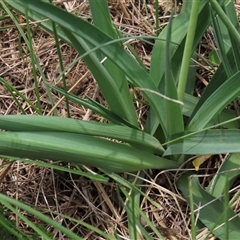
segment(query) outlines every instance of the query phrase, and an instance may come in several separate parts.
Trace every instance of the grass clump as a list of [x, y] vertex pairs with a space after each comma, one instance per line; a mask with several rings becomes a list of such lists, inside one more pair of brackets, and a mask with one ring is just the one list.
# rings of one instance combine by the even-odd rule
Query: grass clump
[[[240, 90], [238, 81], [240, 72], [238, 47], [240, 43], [237, 11], [232, 1], [183, 1], [181, 6], [161, 9], [165, 4], [141, 1], [135, 4], [131, 1], [122, 2], [92, 1], [80, 3], [74, 2], [56, 2], [23, 0], [9, 1], [1, 1], [2, 61], [3, 69], [0, 77], [4, 108], [0, 117], [0, 153], [3, 158], [13, 160], [2, 170], [1, 185], [4, 194], [0, 194], [1, 204], [15, 216], [16, 227], [14, 231], [6, 227], [7, 232], [19, 238], [24, 235], [31, 238], [40, 236], [45, 239], [208, 239], [211, 235], [221, 239], [237, 239], [239, 222], [237, 204], [238, 188], [239, 122], [238, 99]], [[210, 57], [213, 50], [219, 61]], [[16, 234], [17, 228], [21, 231], [20, 236]], [[198, 172], [194, 171], [191, 161], [194, 165]]]

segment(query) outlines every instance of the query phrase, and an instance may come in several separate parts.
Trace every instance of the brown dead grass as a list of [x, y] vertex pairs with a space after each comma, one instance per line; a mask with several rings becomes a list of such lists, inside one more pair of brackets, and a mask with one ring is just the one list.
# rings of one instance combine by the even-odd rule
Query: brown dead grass
[[[128, 239], [128, 234], [126, 214], [117, 197], [115, 182], [106, 184], [95, 182], [91, 182], [84, 178], [55, 172], [51, 169], [40, 167], [36, 165], [17, 162], [6, 166], [7, 160], [3, 158], [2, 162], [1, 181], [0, 191], [14, 198], [36, 207], [40, 211], [73, 231], [84, 239], [103, 239], [94, 232], [62, 217], [62, 214], [90, 224], [114, 236], [116, 231], [123, 239]], [[162, 207], [155, 208], [147, 199], [143, 198], [140, 204], [147, 216], [167, 239], [173, 240], [180, 239], [189, 239], [190, 233], [189, 227], [190, 223], [188, 206], [174, 186], [175, 173], [166, 171], [162, 172], [149, 170], [146, 174], [143, 186], [144, 192]], [[18, 31], [9, 18], [0, 22], [1, 27], [7, 27], [0, 35], [0, 76], [33, 102], [36, 102], [36, 95], [29, 52], [24, 42], [19, 36]], [[153, 0], [147, 1], [147, 14], [142, 1], [135, 0], [124, 0], [120, 1], [110, 0], [109, 4], [112, 17], [117, 27], [127, 35], [155, 35], [154, 29], [155, 21]], [[60, 73], [57, 52], [53, 37], [42, 29], [37, 29], [33, 39], [34, 50], [48, 81], [55, 86], [63, 87], [62, 82], [56, 80]], [[98, 90], [97, 84], [83, 62], [79, 61], [66, 72], [67, 86], [75, 94], [84, 98], [86, 94], [104, 105], [104, 100]], [[38, 78], [41, 97], [41, 104], [44, 115], [52, 115], [55, 108], [60, 116], [66, 116], [66, 104], [57, 93], [53, 93], [54, 100], [61, 103], [54, 106], [51, 105], [43, 83], [43, 79]], [[22, 114], [13, 98], [4, 85], [0, 83], [0, 114]], [[90, 21], [89, 7], [85, 1], [54, 1], [60, 6]], [[72, 117], [79, 119], [99, 121], [99, 116], [79, 105], [70, 101], [70, 112]], [[149, 67], [151, 47], [137, 40], [128, 41], [134, 48], [145, 65]], [[78, 53], [65, 43], [61, 42], [61, 49], [65, 67], [78, 57]], [[203, 65], [197, 76], [199, 80], [196, 86], [196, 95], [201, 95], [201, 91], [208, 82], [210, 72]], [[167, 23], [169, 18], [168, 12], [172, 8], [166, 9], [166, 1], [160, 1], [161, 11], [161, 28]], [[212, 39], [210, 35], [206, 35], [205, 39], [199, 49], [199, 53], [203, 55], [209, 52], [208, 47], [212, 48]], [[203, 174], [211, 174], [217, 169], [219, 161], [208, 161], [204, 167]], [[15, 216], [9, 216], [16, 221], [16, 225], [30, 236], [33, 232], [25, 223]], [[53, 239], [68, 239], [50, 225], [44, 227], [53, 234]], [[147, 110], [141, 103], [135, 102], [138, 109], [140, 125], [144, 120], [143, 116]], [[27, 114], [36, 114], [35, 110], [19, 97], [18, 99]], [[33, 216], [25, 214], [34, 224], [43, 224]], [[24, 27], [24, 18], [18, 16]], [[32, 29], [36, 30], [36, 24], [32, 24]], [[150, 231], [146, 225], [143, 220], [143, 226]], [[236, 6], [240, 11], [240, 6], [237, 2]], [[203, 183], [210, 180], [203, 179]], [[128, 177], [127, 173], [122, 177]], [[203, 64], [198, 61], [198, 65]]]

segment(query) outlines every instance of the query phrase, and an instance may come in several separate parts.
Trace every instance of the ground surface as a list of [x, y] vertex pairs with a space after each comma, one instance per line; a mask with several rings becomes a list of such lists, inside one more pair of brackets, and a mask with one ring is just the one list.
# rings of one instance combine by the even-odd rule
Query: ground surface
[[[59, 174], [49, 169], [16, 161], [10, 168], [2, 167], [0, 191], [10, 196], [37, 207], [41, 211], [46, 214], [50, 210], [59, 213], [54, 219], [86, 239], [102, 239], [94, 233], [83, 227], [63, 219], [60, 214], [64, 214], [77, 219], [82, 220], [111, 234], [117, 229], [118, 233], [123, 236], [127, 236], [126, 214], [117, 198], [114, 183], [104, 184], [93, 182], [89, 182], [85, 179], [69, 175]], [[149, 218], [167, 239], [189, 239], [189, 210], [184, 200], [172, 184], [176, 173], [168, 172], [148, 171], [144, 188], [149, 197], [158, 202], [162, 207], [157, 209], [143, 198], [141, 205]], [[11, 20], [8, 18], [0, 22], [1, 27], [7, 27], [0, 35], [0, 76], [6, 80], [29, 99], [34, 102], [36, 98], [29, 53], [25, 44]], [[126, 34], [139, 35], [154, 35], [154, 0], [148, 0], [146, 6], [137, 0], [133, 1], [129, 0], [115, 1], [110, 0], [109, 4], [112, 18], [118, 28]], [[49, 82], [57, 86], [62, 87], [61, 83], [56, 80], [60, 73], [54, 40], [52, 36], [40, 29], [36, 30], [33, 42], [34, 49]], [[81, 60], [66, 73], [68, 88], [73, 88], [72, 92], [77, 95], [83, 97], [87, 95], [104, 104], [104, 100], [100, 94], [96, 83], [84, 64]], [[0, 114], [21, 114], [20, 110], [4, 84], [0, 84]], [[89, 21], [90, 17], [89, 7], [85, 1], [52, 1], [68, 11], [74, 12]], [[128, 41], [134, 48], [144, 63], [148, 68], [150, 61], [151, 47], [137, 40]], [[70, 108], [72, 117], [87, 120], [99, 120], [98, 116], [71, 101]], [[60, 43], [65, 67], [72, 62], [79, 54], [65, 43]], [[40, 91], [43, 113], [45, 115], [52, 115], [53, 109], [50, 104], [41, 78], [39, 81], [41, 86]], [[201, 94], [202, 89], [207, 85], [210, 73], [206, 70], [199, 69], [197, 77], [196, 95]], [[171, 5], [167, 7], [166, 1], [160, 1], [160, 15], [161, 29], [168, 22]], [[207, 34], [199, 47], [199, 53], [206, 56], [213, 47], [212, 36]], [[55, 93], [53, 98], [60, 103], [55, 107], [60, 116], [66, 116], [65, 104], [59, 95]], [[25, 101], [18, 99], [27, 114], [37, 114]], [[67, 239], [57, 231], [50, 228], [52, 226], [46, 226], [47, 230], [52, 231], [55, 239]], [[217, 166], [208, 162], [203, 173], [212, 173]], [[28, 226], [16, 218], [17, 225], [26, 232], [32, 233]], [[145, 110], [140, 105], [138, 110], [140, 122]], [[36, 224], [41, 223], [32, 216], [27, 216]], [[17, 14], [19, 21], [25, 21], [22, 16]], [[236, 7], [240, 10], [240, 4], [236, 2]], [[203, 179], [203, 183], [209, 179]], [[178, 11], [182, 10], [179, 5]], [[7, 161], [2, 158], [2, 162]], [[33, 29], [37, 26], [33, 25]]]

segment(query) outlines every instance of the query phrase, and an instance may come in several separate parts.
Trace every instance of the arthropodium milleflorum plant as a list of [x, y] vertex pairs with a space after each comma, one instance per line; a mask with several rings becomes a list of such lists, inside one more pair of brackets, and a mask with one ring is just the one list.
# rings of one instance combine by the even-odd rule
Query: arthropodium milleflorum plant
[[[6, 130], [0, 134], [0, 154], [14, 157], [58, 160], [97, 167], [114, 177], [113, 172], [126, 172], [147, 169], [168, 169], [177, 168], [187, 160], [189, 155], [231, 153], [206, 191], [200, 187], [197, 176], [185, 175], [176, 183], [187, 199], [190, 194], [192, 211], [198, 215], [198, 220], [220, 239], [237, 239], [239, 235], [239, 219], [230, 208], [220, 197], [229, 190], [222, 191], [227, 180], [229, 186], [238, 175], [236, 172], [230, 175], [226, 172], [234, 167], [239, 167], [238, 159], [240, 133], [234, 111], [225, 107], [239, 96], [240, 56], [238, 49], [240, 45], [239, 25], [233, 3], [229, 1], [183, 1], [182, 12], [161, 32], [154, 45], [149, 72], [123, 49], [121, 35], [111, 23], [106, 1], [89, 1], [94, 24], [89, 23], [61, 9], [46, 1], [19, 0], [11, 1], [6, 0], [1, 3], [6, 12], [15, 20], [9, 9], [9, 5], [26, 15], [26, 19], [36, 20], [49, 19], [49, 21], [42, 21], [41, 26], [74, 47], [81, 55], [97, 82], [108, 105], [108, 109], [92, 100], [85, 100], [45, 83], [48, 90], [52, 88], [66, 97], [94, 111], [108, 120], [110, 124], [80, 121], [66, 118], [39, 116], [0, 116], [0, 128]], [[189, 68], [190, 60], [199, 42], [210, 25], [215, 36], [221, 62], [200, 99], [193, 97], [193, 89], [189, 89], [194, 81], [194, 70]], [[149, 103], [150, 109], [144, 131], [139, 128], [132, 98], [129, 89], [129, 83], [140, 90]], [[40, 66], [31, 47], [31, 38], [24, 38], [32, 55], [33, 66]], [[125, 194], [132, 206], [139, 201], [131, 198], [136, 191], [132, 191], [132, 195]], [[137, 210], [131, 212], [128, 204], [127, 211], [134, 218], [140, 214]], [[137, 238], [136, 230], [132, 231], [130, 223], [130, 239]], [[196, 234], [197, 226], [192, 218], [192, 235]], [[120, 142], [112, 142], [103, 137], [120, 140]], [[138, 219], [131, 225], [140, 227]], [[101, 60], [106, 57], [108, 58], [102, 65]], [[20, 34], [24, 35], [22, 29], [18, 27]], [[1, 196], [5, 204], [8, 200]], [[224, 128], [217, 129], [218, 125]], [[0, 80], [7, 84], [5, 80]]]

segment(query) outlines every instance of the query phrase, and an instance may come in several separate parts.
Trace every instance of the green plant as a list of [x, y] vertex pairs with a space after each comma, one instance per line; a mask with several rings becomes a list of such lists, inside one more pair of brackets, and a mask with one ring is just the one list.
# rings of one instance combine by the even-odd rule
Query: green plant
[[[111, 23], [107, 1], [89, 1], [94, 24], [89, 23], [55, 6], [47, 1], [18, 0], [12, 1], [0, 1], [4, 9], [14, 21], [16, 20], [9, 7], [16, 9], [26, 16], [27, 22], [31, 19], [38, 21], [46, 18], [50, 21], [42, 21], [39, 25], [54, 34], [56, 41], [60, 38], [75, 48], [82, 56], [78, 59], [83, 59], [96, 80], [109, 108], [89, 99], [85, 100], [51, 85], [44, 81], [47, 90], [53, 89], [63, 95], [66, 99], [74, 101], [96, 112], [110, 123], [86, 122], [67, 118], [21, 115], [0, 116], [0, 128], [6, 130], [0, 133], [0, 153], [5, 156], [46, 160], [48, 159], [87, 165], [100, 168], [104, 173], [118, 182], [122, 192], [129, 201], [126, 205], [129, 223], [130, 239], [138, 239], [138, 233], [136, 226], [141, 229], [142, 233], [146, 239], [152, 239], [142, 227], [138, 219], [142, 213], [139, 207], [140, 191], [134, 184], [138, 185], [142, 180], [129, 179], [127, 183], [114, 173], [154, 169], [176, 169], [186, 162], [190, 155], [232, 153], [222, 165], [207, 189], [201, 188], [198, 182], [198, 176], [185, 174], [177, 181], [177, 185], [191, 204], [193, 212], [197, 212], [198, 222], [192, 219], [192, 238], [196, 235], [196, 228], [203, 223], [218, 239], [238, 239], [240, 220], [230, 208], [226, 199], [220, 199], [223, 194], [227, 195], [229, 189], [217, 191], [217, 186], [222, 190], [227, 182], [228, 189], [238, 173], [228, 176], [228, 171], [239, 166], [238, 158], [240, 133], [235, 111], [225, 107], [239, 96], [240, 58], [238, 49], [240, 44], [239, 24], [232, 1], [184, 1], [182, 12], [168, 24], [155, 40], [151, 61], [150, 72], [129, 55], [123, 46], [124, 39]], [[192, 91], [187, 91], [195, 80], [189, 72], [190, 57], [195, 55], [195, 49], [209, 26], [211, 26], [217, 43], [217, 51], [221, 62], [199, 100], [193, 96]], [[129, 84], [142, 92], [150, 107], [144, 131], [139, 128], [134, 102], [130, 93]], [[17, 25], [20, 33], [29, 47], [37, 90], [36, 70], [42, 70], [31, 46], [31, 35], [29, 25], [27, 27], [28, 37], [26, 37], [21, 27]], [[12, 200], [13, 205], [27, 209], [22, 205]], [[11, 200], [1, 196], [4, 204]], [[38, 103], [35, 111], [42, 114]], [[132, 189], [129, 194], [122, 186]], [[66, 70], [61, 64], [62, 76]], [[205, 206], [198, 211], [199, 204]], [[207, 205], [213, 200], [217, 203]], [[0, 80], [7, 85], [6, 79]], [[109, 138], [119, 141], [112, 142]], [[62, 54], [58, 52], [60, 60]], [[106, 61], [101, 63], [106, 56]]]

